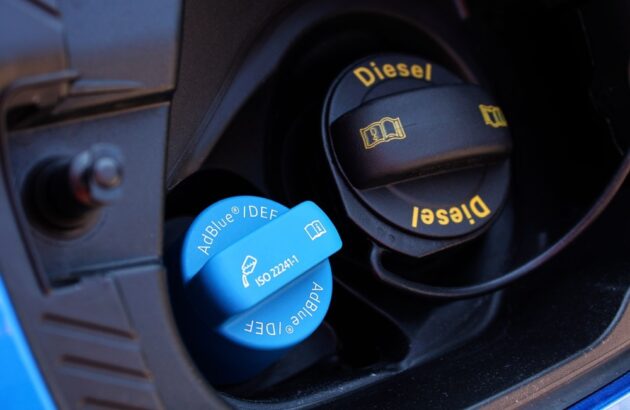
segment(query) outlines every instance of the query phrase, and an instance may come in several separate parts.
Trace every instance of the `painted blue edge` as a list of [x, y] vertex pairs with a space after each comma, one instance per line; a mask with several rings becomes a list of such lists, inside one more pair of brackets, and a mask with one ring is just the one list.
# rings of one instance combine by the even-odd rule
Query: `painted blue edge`
[[8, 293], [0, 275], [0, 407], [4, 410], [34, 410], [39, 409], [52, 410], [56, 408], [49, 393], [32, 355], [11, 304]]
[[622, 408], [630, 408], [630, 373], [626, 373], [626, 374], [617, 379], [574, 405], [569, 408], [572, 410], [599, 409]]

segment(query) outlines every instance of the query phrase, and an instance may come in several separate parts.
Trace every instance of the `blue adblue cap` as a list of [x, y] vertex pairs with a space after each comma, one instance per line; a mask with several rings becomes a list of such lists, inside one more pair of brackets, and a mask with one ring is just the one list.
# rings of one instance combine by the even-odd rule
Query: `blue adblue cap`
[[326, 314], [332, 296], [332, 275], [328, 258], [342, 247], [341, 240], [332, 222], [318, 206], [311, 202], [304, 202], [290, 210], [271, 200], [250, 196], [239, 196], [226, 199], [211, 205], [196, 218], [186, 233], [181, 254], [181, 271], [184, 284], [184, 297], [194, 318], [198, 341], [209, 359], [212, 383], [233, 383], [246, 380], [270, 365], [289, 348], [302, 341], [317, 329]]

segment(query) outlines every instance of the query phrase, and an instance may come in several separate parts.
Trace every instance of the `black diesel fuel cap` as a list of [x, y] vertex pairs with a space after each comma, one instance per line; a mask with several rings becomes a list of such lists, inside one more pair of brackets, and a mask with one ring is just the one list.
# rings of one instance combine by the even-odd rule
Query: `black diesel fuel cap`
[[[407, 55], [387, 54], [372, 57], [356, 62], [340, 75], [329, 92], [324, 115], [325, 146], [334, 172], [342, 177], [336, 180], [341, 189], [350, 191], [369, 212], [393, 228], [388, 234], [390, 239], [386, 245], [397, 250], [398, 235], [434, 240], [431, 252], [440, 247], [435, 241], [461, 241], [482, 231], [499, 211], [507, 195], [509, 178], [509, 156], [511, 145], [507, 121], [495, 100], [478, 85], [468, 84], [442, 67], [423, 59]], [[365, 217], [352, 218], [361, 225]], [[401, 251], [418, 256], [418, 251]], [[384, 238], [374, 238], [381, 243]]]

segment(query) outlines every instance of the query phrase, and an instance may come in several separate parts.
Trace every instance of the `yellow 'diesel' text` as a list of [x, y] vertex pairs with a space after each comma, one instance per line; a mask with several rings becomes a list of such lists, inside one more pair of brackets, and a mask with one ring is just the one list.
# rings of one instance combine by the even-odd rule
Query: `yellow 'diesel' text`
[[423, 65], [419, 64], [395, 63], [397, 64], [384, 64], [379, 67], [373, 60], [367, 66], [360, 66], [354, 69], [353, 73], [358, 80], [366, 87], [370, 87], [379, 81], [382, 81], [399, 77], [409, 77], [424, 80], [430, 82], [432, 78], [432, 66], [429, 62]]
[[443, 208], [436, 209], [413, 207], [411, 226], [417, 229], [419, 224], [430, 226], [436, 223], [443, 226], [451, 224], [458, 224], [466, 222], [471, 225], [475, 225], [476, 219], [483, 219], [489, 216], [492, 212], [480, 196], [476, 195], [469, 201], [458, 206], [453, 206], [447, 209]]

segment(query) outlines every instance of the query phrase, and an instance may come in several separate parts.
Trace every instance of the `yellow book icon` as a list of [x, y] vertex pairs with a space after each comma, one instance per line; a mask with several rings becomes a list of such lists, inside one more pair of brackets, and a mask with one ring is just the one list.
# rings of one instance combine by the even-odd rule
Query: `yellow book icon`
[[373, 148], [379, 144], [398, 139], [404, 139], [406, 135], [399, 117], [395, 118], [389, 117], [385, 117], [380, 120], [372, 123], [366, 127], [359, 130], [366, 150]]
[[484, 120], [485, 124], [494, 128], [507, 127], [507, 122], [504, 115], [502, 111], [499, 107], [490, 105], [479, 105], [479, 108]]

